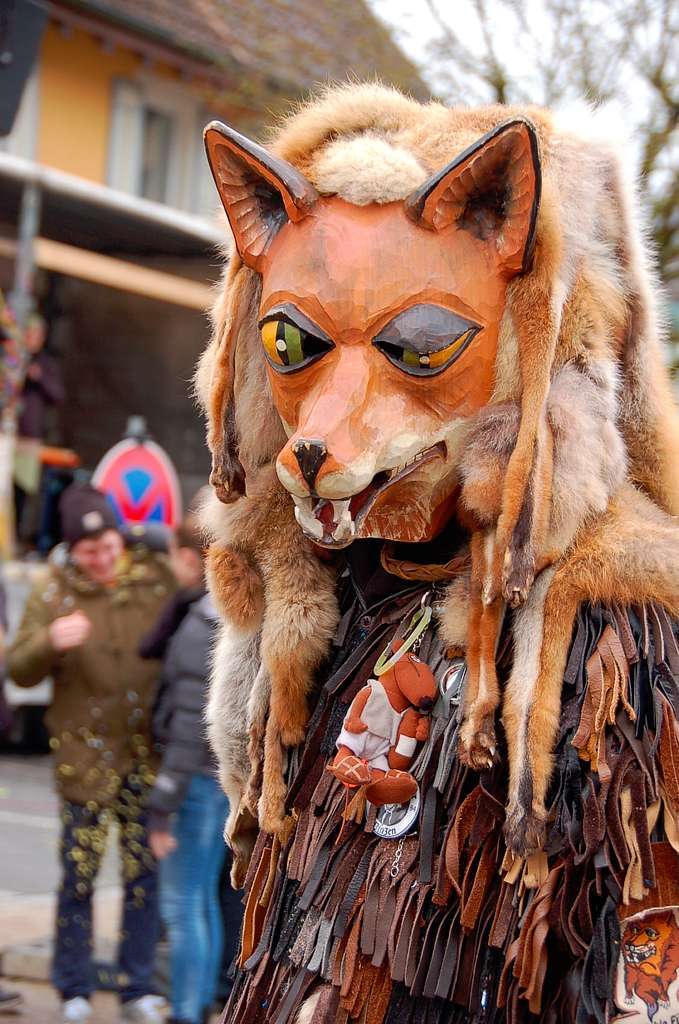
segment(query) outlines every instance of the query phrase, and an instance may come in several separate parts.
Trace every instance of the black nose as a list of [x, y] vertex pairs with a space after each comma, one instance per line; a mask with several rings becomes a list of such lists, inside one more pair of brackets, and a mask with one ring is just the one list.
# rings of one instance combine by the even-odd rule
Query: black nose
[[291, 446], [303, 477], [311, 491], [314, 491], [316, 477], [327, 456], [327, 449], [323, 441], [311, 439], [300, 439]]

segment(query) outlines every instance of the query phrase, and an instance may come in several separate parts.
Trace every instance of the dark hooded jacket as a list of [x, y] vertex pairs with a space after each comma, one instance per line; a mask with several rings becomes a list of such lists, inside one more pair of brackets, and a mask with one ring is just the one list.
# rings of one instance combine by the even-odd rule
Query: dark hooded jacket
[[170, 630], [178, 618], [182, 619], [173, 634], [164, 645], [157, 629], [142, 642], [141, 653], [158, 656], [164, 646], [165, 652], [153, 724], [154, 737], [164, 748], [161, 766], [150, 797], [151, 826], [156, 829], [166, 829], [168, 816], [178, 810], [184, 799], [192, 776], [197, 773], [210, 774], [215, 773], [215, 763], [207, 741], [204, 718], [208, 687], [210, 658], [219, 618], [210, 596], [200, 592], [193, 592], [192, 599], [182, 605], [180, 594], [161, 618]]

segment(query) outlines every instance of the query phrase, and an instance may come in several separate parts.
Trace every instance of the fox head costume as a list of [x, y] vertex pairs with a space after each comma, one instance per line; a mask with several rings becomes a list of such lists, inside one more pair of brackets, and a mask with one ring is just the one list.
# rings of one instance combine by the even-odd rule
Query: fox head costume
[[[197, 389], [208, 414], [214, 500], [204, 517], [214, 542], [209, 564], [214, 594], [235, 628], [259, 646], [247, 672], [248, 692], [218, 657], [215, 671], [234, 684], [215, 714], [222, 722], [241, 720], [252, 746], [264, 742], [259, 819], [269, 828], [280, 826], [284, 799], [281, 749], [303, 740], [313, 675], [327, 654], [338, 616], [333, 564], [318, 559], [319, 548], [343, 548], [363, 538], [426, 542], [455, 518], [469, 534], [466, 577], [452, 582], [441, 605], [440, 630], [447, 643], [466, 649], [469, 666], [458, 755], [477, 770], [498, 756], [494, 722], [501, 698], [510, 765], [507, 836], [514, 849], [537, 848], [541, 842], [562, 681], [576, 611], [581, 601], [660, 602], [671, 612], [679, 610], [679, 545], [671, 516], [679, 512], [679, 478], [674, 470], [679, 434], [671, 385], [663, 364], [650, 275], [630, 185], [615, 147], [539, 108], [452, 108], [421, 104], [374, 84], [332, 88], [292, 116], [267, 149], [216, 123], [206, 129], [207, 152], [235, 243], [214, 313], [215, 334], [197, 372]], [[494, 668], [497, 639], [506, 605], [515, 608], [513, 669], [502, 696]], [[248, 774], [245, 742], [222, 738], [239, 785], [229, 795], [236, 808]]]
[[[493, 129], [401, 201], [357, 205], [337, 196], [322, 196], [301, 173], [227, 127], [214, 122], [206, 131], [207, 152], [242, 261], [262, 276], [258, 316], [272, 397], [288, 438], [277, 458], [277, 476], [294, 499], [298, 521], [308, 537], [325, 546], [343, 547], [357, 536], [416, 541], [427, 539], [441, 526], [457, 481], [454, 470], [462, 421], [488, 403], [492, 393], [498, 336], [509, 280], [530, 268], [540, 194], [540, 172], [537, 136], [529, 121], [513, 119]], [[244, 482], [236, 452], [226, 452], [215, 478], [224, 499], [236, 497]]]

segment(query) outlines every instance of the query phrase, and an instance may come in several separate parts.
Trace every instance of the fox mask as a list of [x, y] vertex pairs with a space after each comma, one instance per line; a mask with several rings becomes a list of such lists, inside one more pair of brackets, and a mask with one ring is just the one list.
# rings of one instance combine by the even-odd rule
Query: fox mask
[[[530, 269], [540, 197], [540, 167], [536, 134], [528, 121], [516, 119], [489, 132], [403, 201], [357, 206], [336, 196], [321, 196], [299, 170], [223, 124], [211, 123], [205, 133], [207, 155], [242, 262], [262, 276], [259, 328], [273, 400], [288, 438], [276, 461], [277, 476], [293, 498], [297, 520], [307, 537], [328, 548], [344, 547], [359, 536], [411, 542], [431, 539], [453, 513], [457, 494], [456, 467], [464, 421], [489, 402], [493, 390], [498, 337], [509, 281]], [[212, 479], [223, 502], [236, 499], [244, 489], [244, 474], [228, 437], [232, 381], [225, 388], [225, 438], [221, 474]]]

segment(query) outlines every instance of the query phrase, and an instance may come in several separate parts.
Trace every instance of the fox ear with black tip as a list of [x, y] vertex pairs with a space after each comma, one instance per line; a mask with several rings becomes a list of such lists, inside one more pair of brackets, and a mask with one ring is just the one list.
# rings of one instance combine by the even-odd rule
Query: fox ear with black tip
[[296, 223], [307, 215], [318, 198], [317, 190], [298, 170], [286, 161], [276, 157], [261, 146], [228, 126], [214, 120], [205, 128], [204, 139], [208, 161], [234, 236], [236, 247], [244, 263], [255, 271], [261, 271], [263, 259], [274, 236], [287, 221]]
[[535, 240], [536, 226], [541, 194], [541, 173], [538, 143], [535, 128], [526, 120], [516, 119], [499, 126], [481, 138], [433, 176], [405, 200], [405, 211], [413, 221], [430, 230], [441, 231], [454, 225], [493, 245], [507, 278], [530, 270]]

